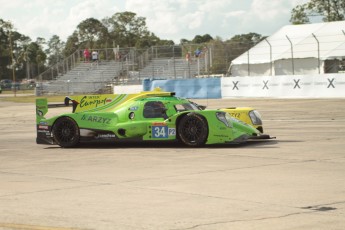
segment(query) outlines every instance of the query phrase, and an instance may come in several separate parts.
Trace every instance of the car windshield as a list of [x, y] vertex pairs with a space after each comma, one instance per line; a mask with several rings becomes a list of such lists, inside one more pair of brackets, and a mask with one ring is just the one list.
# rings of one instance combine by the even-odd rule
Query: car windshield
[[188, 110], [200, 110], [195, 104], [189, 103], [185, 103], [183, 104], [179, 104], [175, 105], [175, 108], [177, 112], [180, 112]]

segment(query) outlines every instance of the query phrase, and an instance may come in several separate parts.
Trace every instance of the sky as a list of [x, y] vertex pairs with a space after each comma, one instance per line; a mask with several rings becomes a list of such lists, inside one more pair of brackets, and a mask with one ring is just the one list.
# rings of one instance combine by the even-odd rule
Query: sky
[[306, 0], [189, 0], [0, 0], [0, 19], [12, 22], [16, 30], [34, 40], [39, 36], [48, 40], [54, 35], [58, 35], [62, 41], [66, 41], [67, 37], [71, 35], [79, 23], [88, 18], [94, 18], [101, 20], [106, 17], [110, 17], [116, 13], [128, 11], [133, 12], [138, 16], [146, 18], [146, 23], [149, 31], [152, 32], [161, 39], [173, 40], [177, 45], [182, 38], [191, 40], [197, 35], [209, 34], [213, 37], [219, 37], [225, 40], [229, 39], [235, 35], [253, 32], [266, 36], [273, 34], [283, 26], [288, 25], [292, 9], [297, 5], [307, 2]]

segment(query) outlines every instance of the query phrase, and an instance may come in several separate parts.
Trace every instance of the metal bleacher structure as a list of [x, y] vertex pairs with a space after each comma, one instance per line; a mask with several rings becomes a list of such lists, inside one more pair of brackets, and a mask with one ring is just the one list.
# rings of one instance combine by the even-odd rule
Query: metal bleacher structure
[[180, 46], [171, 48], [169, 47], [155, 47], [142, 51], [133, 48], [123, 49], [116, 48], [106, 49], [98, 49], [99, 55], [99, 59], [97, 62], [85, 61], [83, 57], [83, 51], [79, 50], [64, 60], [51, 67], [39, 76], [39, 83], [36, 89], [36, 94], [41, 95], [61, 95], [107, 93], [111, 93], [114, 85], [133, 85], [142, 84], [143, 79], [172, 79], [191, 78], [199, 75], [204, 72], [207, 67], [207, 55], [203, 55], [198, 58], [194, 57], [187, 61], [184, 52]]

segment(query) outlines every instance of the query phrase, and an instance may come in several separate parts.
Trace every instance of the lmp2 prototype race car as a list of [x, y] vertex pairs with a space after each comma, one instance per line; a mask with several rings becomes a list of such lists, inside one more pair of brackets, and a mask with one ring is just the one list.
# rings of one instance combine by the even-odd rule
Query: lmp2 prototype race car
[[[270, 139], [270, 136], [262, 133], [262, 123], [259, 113], [250, 108], [241, 109], [210, 110], [196, 104], [187, 99], [176, 97], [174, 93], [157, 90], [133, 94], [116, 94], [90, 95], [66, 97], [64, 104], [48, 104], [47, 98], [36, 98], [36, 106], [37, 144], [56, 144], [64, 148], [75, 147], [84, 142], [115, 142], [123, 140], [146, 141], [177, 141], [191, 147], [197, 147], [210, 144], [241, 143], [251, 139]], [[50, 107], [73, 106], [72, 112], [63, 114], [49, 118], [44, 118]], [[230, 115], [231, 112], [241, 114], [236, 118]]]

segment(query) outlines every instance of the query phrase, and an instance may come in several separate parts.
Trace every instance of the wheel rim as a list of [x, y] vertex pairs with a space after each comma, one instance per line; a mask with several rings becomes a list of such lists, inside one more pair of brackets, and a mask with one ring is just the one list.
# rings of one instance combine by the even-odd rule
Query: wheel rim
[[79, 135], [78, 130], [77, 130], [75, 125], [72, 121], [68, 120], [62, 120], [57, 126], [54, 133], [56, 139], [59, 143], [61, 145], [66, 145], [72, 144], [75, 142]]
[[198, 141], [203, 134], [204, 132], [204, 127], [202, 123], [198, 120], [192, 117], [188, 119], [187, 119], [185, 123], [181, 132], [181, 133], [190, 143], [194, 143]]
[[74, 139], [73, 138], [76, 133], [74, 129], [74, 127], [71, 123], [71, 122], [64, 121], [59, 127], [57, 130], [58, 139], [63, 142], [69, 142]]

